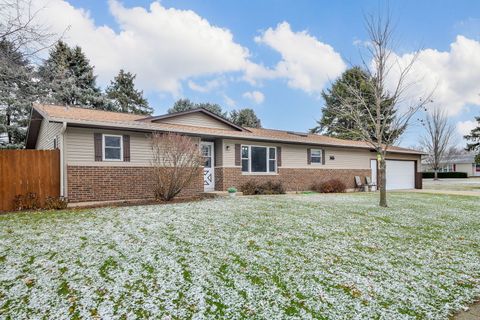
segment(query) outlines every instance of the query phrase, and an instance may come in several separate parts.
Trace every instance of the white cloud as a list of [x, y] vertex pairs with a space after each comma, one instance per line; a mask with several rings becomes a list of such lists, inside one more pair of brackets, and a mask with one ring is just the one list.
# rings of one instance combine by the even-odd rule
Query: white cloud
[[459, 121], [457, 124], [457, 130], [458, 132], [462, 137], [466, 135], [470, 134], [471, 130], [472, 130], [477, 127], [478, 123], [476, 121], [470, 120], [466, 120], [468, 121]]
[[181, 81], [196, 76], [214, 75], [229, 72], [241, 71], [247, 68], [249, 54], [248, 50], [234, 41], [232, 33], [227, 29], [215, 26], [192, 11], [165, 7], [159, 2], [151, 3], [148, 10], [140, 7], [127, 8], [115, 0], [109, 0], [110, 11], [118, 25], [119, 32], [107, 26], [98, 26], [87, 11], [74, 7], [64, 0], [39, 0], [33, 2], [39, 7], [45, 7], [40, 12], [40, 17], [57, 32], [61, 33], [70, 25], [65, 35], [65, 41], [72, 45], [80, 45], [94, 64], [101, 83], [106, 84], [122, 68], [137, 74], [138, 83], [142, 88], [170, 92], [177, 95], [181, 90]]
[[189, 88], [195, 91], [206, 93], [225, 85], [226, 83], [225, 79], [221, 79], [217, 78], [212, 80], [206, 81], [205, 85], [201, 85], [191, 80], [188, 81], [188, 84]]
[[235, 100], [234, 100], [225, 94], [223, 96], [225, 102], [227, 106], [232, 108], [236, 106], [236, 104]]
[[259, 65], [247, 66], [247, 78], [253, 79], [258, 78], [286, 78], [290, 87], [300, 89], [310, 93], [320, 93], [330, 80], [334, 80], [337, 77], [346, 69], [346, 65], [339, 54], [329, 45], [321, 42], [306, 31], [297, 32], [293, 32], [287, 22], [283, 22], [277, 25], [275, 29], [270, 28], [261, 35], [254, 38], [257, 43], [264, 44], [279, 52], [282, 58], [277, 64], [273, 70], [269, 70]]
[[264, 100], [265, 98], [263, 93], [259, 91], [248, 91], [250, 92], [245, 92], [243, 95], [243, 97], [251, 100], [257, 104], [261, 104]]
[[[434, 90], [433, 101], [438, 105], [445, 109], [449, 115], [455, 115], [462, 111], [467, 105], [480, 105], [480, 71], [480, 42], [459, 35], [451, 45], [449, 51], [440, 51], [433, 49], [429, 49], [421, 50], [419, 54], [418, 59], [413, 66], [410, 77], [410, 81], [413, 85], [409, 92], [412, 97], [421, 95], [430, 92]], [[395, 56], [398, 60], [400, 64], [404, 64], [411, 60], [413, 54], [409, 53], [399, 56]]]

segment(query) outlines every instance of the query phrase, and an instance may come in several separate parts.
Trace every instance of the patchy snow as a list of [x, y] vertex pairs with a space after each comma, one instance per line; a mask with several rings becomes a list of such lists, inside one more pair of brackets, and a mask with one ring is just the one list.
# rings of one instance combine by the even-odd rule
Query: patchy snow
[[375, 195], [369, 194], [264, 196], [260, 197], [243, 197], [167, 205], [112, 208], [78, 211], [31, 213], [17, 213], [0, 216], [0, 315], [14, 319], [29, 318], [149, 318], [154, 315], [164, 319], [179, 318], [256, 318], [273, 319], [296, 318], [362, 319], [367, 318], [396, 319], [448, 319], [449, 315], [480, 295], [480, 203], [477, 198], [436, 195], [395, 193], [390, 196], [390, 209], [377, 208]]

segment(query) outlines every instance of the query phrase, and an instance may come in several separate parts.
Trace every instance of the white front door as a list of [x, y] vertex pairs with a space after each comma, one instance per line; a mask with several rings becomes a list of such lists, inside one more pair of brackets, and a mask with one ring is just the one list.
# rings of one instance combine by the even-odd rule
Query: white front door
[[201, 152], [204, 159], [204, 191], [214, 191], [215, 187], [214, 172], [214, 142], [201, 142]]

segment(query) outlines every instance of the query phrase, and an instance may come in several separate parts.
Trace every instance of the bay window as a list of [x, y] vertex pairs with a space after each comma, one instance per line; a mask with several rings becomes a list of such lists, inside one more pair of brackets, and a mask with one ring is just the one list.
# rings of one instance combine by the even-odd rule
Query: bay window
[[242, 172], [259, 173], [275, 173], [277, 164], [276, 148], [274, 147], [253, 146], [243, 145], [241, 149], [241, 156]]

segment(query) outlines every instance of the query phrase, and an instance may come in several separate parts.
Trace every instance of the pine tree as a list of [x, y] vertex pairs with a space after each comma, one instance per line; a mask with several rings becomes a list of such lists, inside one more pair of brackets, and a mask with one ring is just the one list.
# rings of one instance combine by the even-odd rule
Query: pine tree
[[226, 118], [227, 117], [227, 113], [223, 111], [222, 107], [221, 106], [217, 104], [207, 103], [195, 103], [191, 101], [188, 99], [178, 99], [171, 108], [169, 108], [167, 112], [170, 114], [173, 113], [186, 111], [198, 108], [203, 108], [222, 117]]
[[229, 120], [235, 124], [243, 127], [260, 128], [261, 128], [261, 122], [260, 120], [255, 113], [253, 109], [247, 108], [246, 108], [238, 110], [234, 110], [230, 112]]
[[[374, 98], [372, 87], [368, 82], [372, 81], [369, 77], [367, 73], [358, 67], [354, 67], [345, 71], [340, 78], [335, 81], [330, 89], [321, 93], [325, 101], [325, 105], [322, 109], [322, 118], [317, 122], [317, 126], [309, 131], [313, 133], [321, 133], [325, 135], [343, 139], [349, 139], [353, 140], [358, 139], [358, 135], [352, 134], [352, 130], [355, 130], [356, 122], [350, 118], [340, 116], [337, 110], [343, 104], [348, 103], [353, 106], [358, 105], [358, 110], [364, 110], [364, 107], [359, 104], [365, 101], [370, 101], [372, 117], [376, 117]], [[393, 121], [397, 109], [385, 107], [381, 109], [387, 113], [384, 116]], [[392, 135], [399, 136], [404, 132], [404, 127], [394, 132], [387, 130], [383, 133], [385, 137]], [[352, 94], [351, 91], [362, 92], [364, 98], [360, 99]], [[384, 100], [386, 104], [390, 103], [387, 96]], [[372, 127], [370, 128], [373, 137], [375, 134]], [[369, 116], [365, 113], [365, 117]]]
[[472, 143], [468, 143], [466, 149], [469, 151], [477, 151], [478, 153], [476, 160], [477, 163], [480, 163], [480, 116], [474, 118], [477, 121], [478, 125], [476, 128], [472, 129], [469, 135], [464, 136], [465, 140], [472, 141]]
[[143, 96], [143, 91], [139, 91], [135, 89], [134, 81], [136, 76], [129, 72], [126, 72], [122, 69], [107, 88], [106, 93], [107, 98], [112, 105], [115, 111], [138, 114], [146, 114], [144, 115], [152, 114], [153, 110], [149, 105], [147, 100]]
[[94, 69], [80, 47], [70, 48], [66, 43], [59, 41], [51, 51], [49, 57], [39, 69], [39, 73], [46, 92], [45, 99], [48, 102], [59, 104], [78, 105], [100, 109], [109, 109], [103, 98], [100, 90], [96, 84], [96, 77], [94, 74]]
[[30, 63], [16, 48], [12, 43], [6, 40], [1, 40], [0, 43], [0, 148], [22, 148], [25, 143], [26, 131], [31, 110], [31, 105], [37, 96], [37, 86], [34, 80], [34, 70]]

